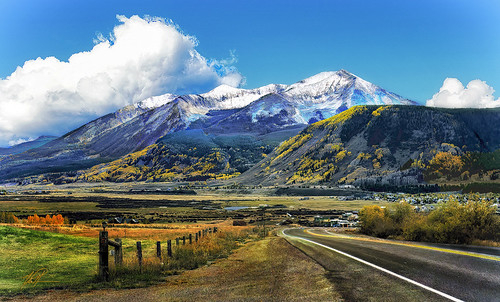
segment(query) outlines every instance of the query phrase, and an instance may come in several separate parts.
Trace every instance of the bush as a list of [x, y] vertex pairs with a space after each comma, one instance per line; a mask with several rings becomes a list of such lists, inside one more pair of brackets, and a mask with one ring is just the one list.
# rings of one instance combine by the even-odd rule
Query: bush
[[46, 224], [53, 225], [61, 225], [65, 223], [66, 222], [67, 224], [67, 219], [65, 218], [60, 214], [51, 216], [47, 214], [46, 217], [40, 217], [36, 214], [32, 216], [28, 216], [27, 223], [29, 224], [33, 224], [38, 225], [36, 224], [44, 225], [48, 225]]
[[376, 205], [371, 206], [366, 206], [362, 208], [359, 214], [361, 222], [362, 222], [361, 231], [366, 234], [375, 236], [380, 237], [387, 237], [394, 233], [394, 226], [389, 216], [388, 210]]
[[360, 219], [362, 224], [361, 231], [366, 234], [386, 238], [390, 236], [396, 236], [404, 240], [424, 241], [446, 243], [469, 244], [476, 240], [500, 240], [500, 219], [495, 213], [495, 208], [491, 206], [491, 202], [481, 199], [476, 195], [471, 195], [466, 203], [461, 203], [457, 200], [452, 198], [429, 214], [415, 213], [411, 205], [405, 203], [397, 204], [388, 209], [383, 209], [378, 206], [365, 206], [360, 212]]
[[456, 199], [452, 199], [428, 215], [428, 222], [430, 230], [430, 241], [452, 243], [471, 243], [474, 239], [485, 240], [499, 240], [499, 235], [500, 225], [498, 219], [495, 215], [495, 209], [491, 207], [491, 203], [480, 199], [474, 195], [465, 203], [459, 203]]

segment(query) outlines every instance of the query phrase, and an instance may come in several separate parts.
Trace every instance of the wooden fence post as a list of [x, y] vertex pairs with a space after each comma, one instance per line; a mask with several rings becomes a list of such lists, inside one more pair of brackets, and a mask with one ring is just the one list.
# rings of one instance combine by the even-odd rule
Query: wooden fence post
[[[110, 244], [114, 246], [115, 252], [114, 258], [115, 260], [115, 266], [119, 266], [119, 265], [123, 264], [123, 259], [122, 244], [122, 240], [118, 238], [117, 238], [114, 240], [116, 244]], [[111, 241], [108, 242], [111, 243]]]
[[162, 262], [162, 258], [161, 243], [160, 241], [157, 241], [156, 245], [157, 253], [157, 257], [159, 258], [160, 262]]
[[108, 232], [106, 231], [100, 231], [99, 236], [99, 277], [104, 280], [109, 282], [109, 271], [108, 252], [109, 254], [108, 247]]
[[142, 272], [142, 246], [140, 241], [137, 241], [136, 243], [137, 251], [137, 255], [139, 266], [140, 272]]
[[218, 230], [218, 228], [216, 227], [215, 228], [214, 226], [213, 231], [215, 234]]
[[186, 237], [185, 234], [182, 238], [183, 244], [184, 246], [186, 242]]
[[180, 246], [179, 245], [180, 238], [178, 236], [176, 239], [176, 247]]
[[198, 242], [198, 232], [196, 232], [195, 235], [195, 242]]
[[192, 234], [189, 234], [189, 244], [192, 244]]
[[171, 240], [167, 240], [167, 253], [168, 257], [170, 257], [171, 259], [172, 255], [172, 247]]

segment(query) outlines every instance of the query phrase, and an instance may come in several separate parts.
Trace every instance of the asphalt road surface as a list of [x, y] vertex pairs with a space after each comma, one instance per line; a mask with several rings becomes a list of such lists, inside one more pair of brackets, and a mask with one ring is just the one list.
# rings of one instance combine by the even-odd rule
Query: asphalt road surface
[[[376, 238], [340, 234], [332, 232], [327, 229], [297, 229], [285, 229], [283, 233], [288, 241], [316, 260], [327, 269], [335, 273], [333, 283], [338, 280], [340, 291], [344, 293], [347, 301], [367, 300], [376, 301], [420, 300], [437, 301], [500, 301], [500, 248], [428, 244], [375, 239]], [[394, 296], [390, 291], [399, 291]], [[382, 292], [376, 289], [384, 287]], [[348, 278], [351, 273], [354, 277]]]

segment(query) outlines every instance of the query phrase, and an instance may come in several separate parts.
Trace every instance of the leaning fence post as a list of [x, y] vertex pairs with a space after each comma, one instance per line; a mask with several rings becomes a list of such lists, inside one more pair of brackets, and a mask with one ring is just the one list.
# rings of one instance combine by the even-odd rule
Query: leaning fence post
[[159, 241], [158, 240], [156, 244], [157, 254], [158, 259], [159, 257], [160, 263], [162, 260], [162, 255], [161, 246], [161, 242]]
[[170, 257], [171, 259], [172, 255], [172, 247], [171, 240], [167, 240], [167, 253], [168, 257]]
[[106, 231], [100, 231], [99, 236], [99, 277], [105, 281], [109, 281], [109, 272], [108, 251], [108, 232]]
[[142, 246], [140, 241], [137, 241], [136, 243], [137, 251], [137, 255], [139, 266], [140, 271], [142, 272]]
[[118, 238], [115, 239], [115, 240], [119, 245], [117, 248], [115, 245], [115, 265], [121, 265], [123, 262], [122, 242], [122, 240]]

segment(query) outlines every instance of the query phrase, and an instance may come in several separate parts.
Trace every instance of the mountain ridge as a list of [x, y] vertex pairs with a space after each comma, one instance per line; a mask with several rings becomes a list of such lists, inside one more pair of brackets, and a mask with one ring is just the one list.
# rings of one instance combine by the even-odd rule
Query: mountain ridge
[[[364, 185], [368, 184], [415, 185], [421, 184], [441, 158], [448, 160], [467, 160], [466, 154], [473, 159], [472, 154], [492, 152], [500, 148], [500, 109], [447, 109], [418, 106], [375, 106], [355, 106], [331, 118], [312, 124], [295, 136], [283, 142], [268, 156], [249, 170], [242, 174], [236, 181], [251, 184], [276, 185], [283, 184], [312, 183], [347, 184]], [[488, 121], [489, 127], [484, 127], [484, 121]]]
[[[170, 94], [147, 99], [134, 105], [130, 105], [88, 123], [41, 147], [0, 160], [0, 179], [5, 179], [36, 174], [44, 171], [51, 172], [84, 169], [103, 162], [111, 161], [132, 152], [136, 152], [154, 143], [164, 136], [177, 131], [199, 127], [203, 129], [205, 124], [211, 124], [206, 133], [217, 134], [234, 134], [234, 128], [240, 127], [243, 132], [257, 132], [262, 134], [308, 124], [334, 115], [358, 103], [408, 104], [412, 106], [416, 103], [367, 82], [352, 74], [342, 70], [337, 72], [327, 72], [290, 85], [273, 84], [250, 90], [222, 86], [200, 95], [186, 95], [178, 96]], [[214, 124], [215, 117], [210, 114], [218, 110], [225, 117]], [[272, 102], [281, 99], [281, 107]]]

